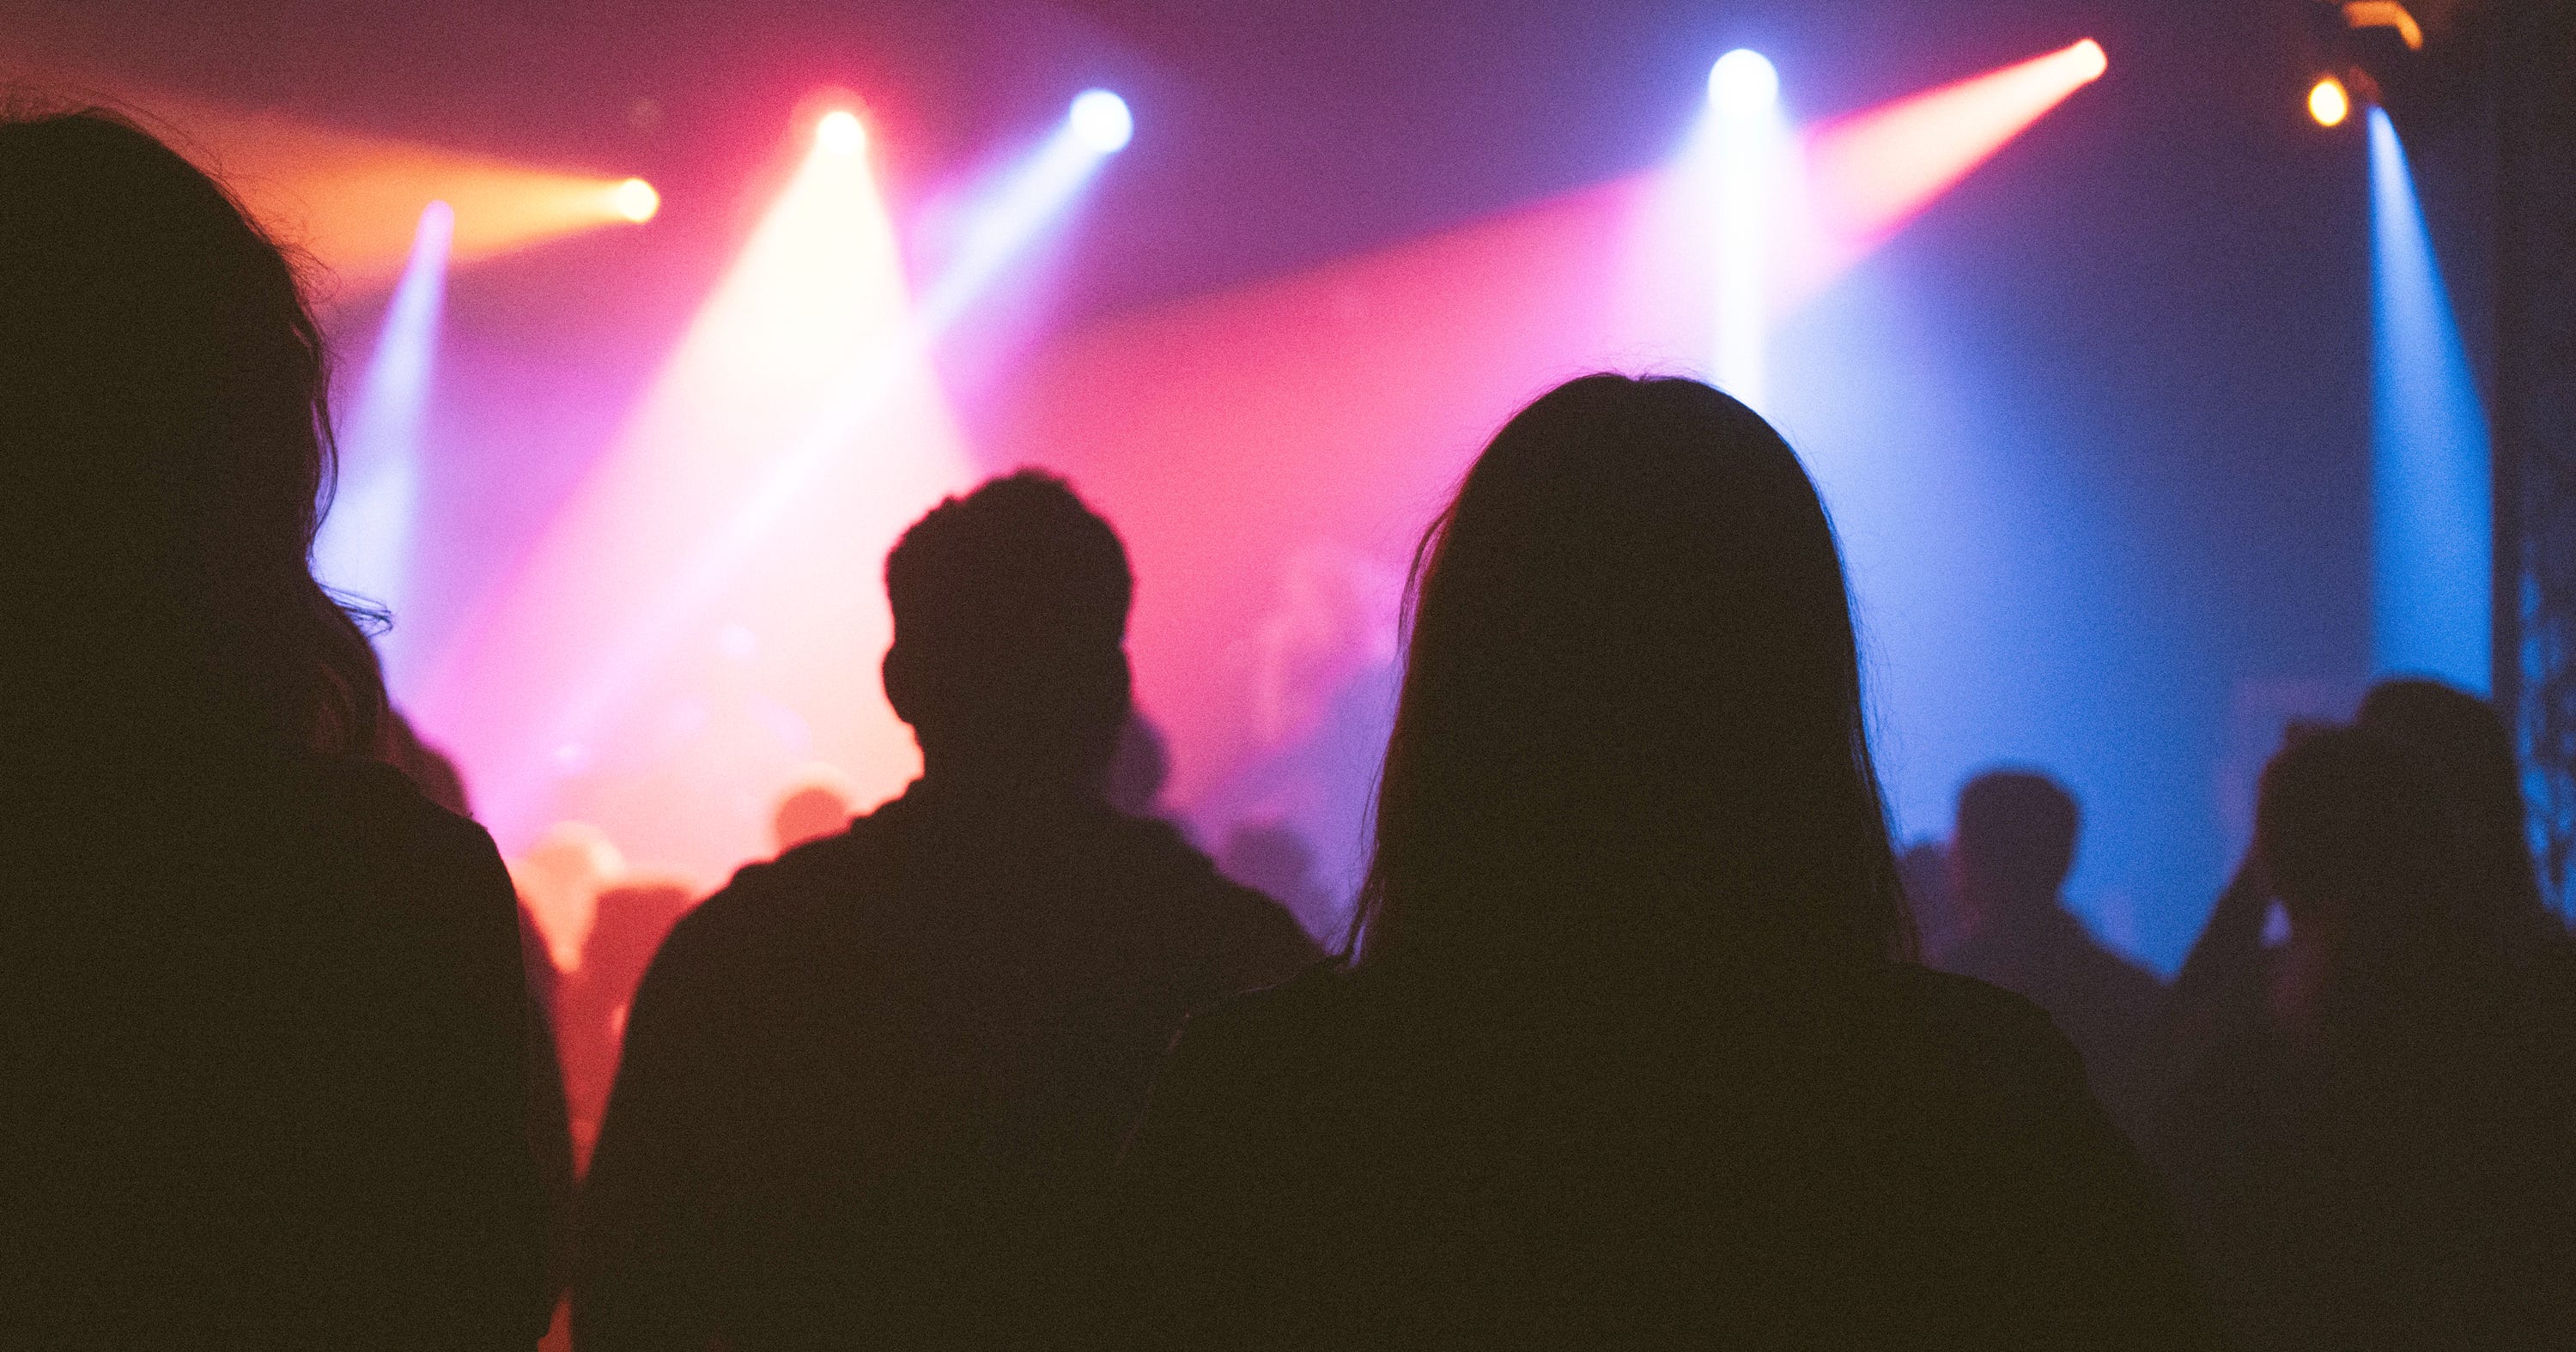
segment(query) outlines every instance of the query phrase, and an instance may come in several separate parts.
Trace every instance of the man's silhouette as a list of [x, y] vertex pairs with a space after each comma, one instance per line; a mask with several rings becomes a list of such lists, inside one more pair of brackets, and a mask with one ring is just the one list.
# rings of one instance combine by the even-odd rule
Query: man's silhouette
[[1133, 586], [1119, 539], [1058, 480], [1026, 470], [944, 503], [908, 530], [885, 564], [896, 637], [883, 665], [887, 696], [920, 741], [925, 773], [905, 794], [839, 833], [750, 868], [678, 924], [654, 961], [629, 1013], [623, 1062], [589, 1177], [574, 1329], [583, 1347], [1020, 1346], [1054, 1335], [1081, 1286], [1111, 1168], [1168, 1043], [1186, 1014], [1234, 992], [1282, 980], [1319, 955], [1291, 918], [1259, 894], [1227, 883], [1165, 824], [1120, 815], [1105, 800], [1106, 773], [1130, 700], [1123, 634]]
[[1949, 854], [1951, 894], [1959, 932], [1938, 963], [1946, 970], [1979, 978], [2024, 996], [2043, 1008], [2082, 1055], [2093, 1090], [2125, 1128], [2136, 1130], [2136, 1065], [2142, 1040], [2162, 1005], [2162, 988], [2155, 978], [2102, 947], [2063, 905], [2060, 892], [2074, 859], [2080, 824], [2079, 807], [2068, 792], [2046, 775], [2023, 771], [1996, 771], [1976, 776], [1961, 791]]

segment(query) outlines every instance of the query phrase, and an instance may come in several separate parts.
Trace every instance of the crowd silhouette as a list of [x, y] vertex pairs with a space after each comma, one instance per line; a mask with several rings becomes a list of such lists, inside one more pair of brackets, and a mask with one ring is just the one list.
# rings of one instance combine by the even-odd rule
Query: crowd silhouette
[[2254, 841], [2171, 987], [2110, 951], [2066, 904], [2083, 812], [2045, 770], [2004, 767], [1963, 785], [1950, 838], [1897, 850], [1871, 755], [1851, 602], [1826, 508], [1790, 446], [1747, 406], [1690, 379], [1583, 376], [1521, 409], [1489, 443], [1417, 549], [1355, 904], [1317, 875], [1324, 850], [1278, 818], [1230, 822], [1222, 870], [1164, 813], [1169, 751], [1133, 702], [1124, 641], [1134, 582], [1119, 535], [1061, 479], [1023, 469], [938, 505], [884, 560], [894, 631], [882, 683], [923, 753], [920, 779], [873, 810], [812, 784], [780, 803], [777, 854], [707, 896], [625, 870], [597, 833], [563, 830], [513, 872], [471, 817], [464, 777], [389, 707], [362, 610], [317, 583], [309, 559], [334, 469], [326, 352], [294, 264], [217, 182], [131, 123], [90, 111], [0, 119], [0, 819], [0, 1340], [12, 1346], [779, 1348], [1358, 1348], [1641, 1345], [2491, 1349], [2576, 1346], [2576, 948], [2537, 885], [2511, 731], [2483, 699], [2423, 679], [2383, 682], [2345, 724], [2292, 727], [2261, 779]]

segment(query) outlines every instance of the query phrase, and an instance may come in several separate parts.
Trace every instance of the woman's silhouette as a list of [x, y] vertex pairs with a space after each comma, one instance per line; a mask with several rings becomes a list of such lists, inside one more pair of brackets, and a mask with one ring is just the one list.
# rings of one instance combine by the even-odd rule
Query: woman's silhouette
[[1791, 450], [1754, 412], [1699, 382], [1595, 375], [1566, 384], [1519, 413], [1489, 445], [1418, 552], [1407, 667], [1379, 795], [1375, 852], [1354, 929], [1355, 960], [1218, 1010], [1184, 1031], [1131, 1148], [1106, 1303], [1110, 1340], [1141, 1346], [1590, 1346], [1688, 1338], [1770, 1345], [2186, 1346], [2198, 1337], [2196, 1312], [2147, 1176], [2086, 1091], [2075, 1052], [2019, 997], [1905, 963], [1909, 926], [1866, 741], [1856, 646], [1838, 552], [1822, 504]]
[[525, 1346], [543, 1331], [543, 1200], [525, 1121], [527, 1008], [512, 890], [488, 837], [431, 804], [375, 755], [386, 748], [384, 690], [365, 634], [310, 574], [309, 555], [332, 466], [324, 348], [288, 261], [214, 181], [147, 134], [109, 115], [80, 113], [0, 120], [0, 721], [0, 1136], [1, 1140], [0, 1339], [12, 1345]]

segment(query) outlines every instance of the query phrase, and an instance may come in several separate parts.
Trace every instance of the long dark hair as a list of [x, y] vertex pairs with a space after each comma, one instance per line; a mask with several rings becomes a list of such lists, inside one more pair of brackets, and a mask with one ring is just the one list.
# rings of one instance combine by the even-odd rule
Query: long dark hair
[[386, 698], [377, 661], [360, 623], [313, 577], [309, 556], [335, 473], [325, 346], [288, 256], [215, 180], [129, 121], [95, 110], [0, 119], [0, 458], [5, 461], [0, 556], [14, 715], [117, 727], [143, 712], [170, 725], [143, 731], [160, 738], [211, 735], [279, 748], [367, 753], [376, 749]]
[[1479, 976], [1536, 975], [1564, 967], [1696, 980], [1712, 971], [1871, 964], [1911, 953], [1911, 932], [1867, 740], [1856, 640], [1839, 552], [1822, 502], [1790, 447], [1750, 408], [1695, 380], [1591, 375], [1563, 385], [1521, 411], [1492, 440], [1418, 548], [1407, 598], [1408, 658], [1376, 808], [1375, 849], [1350, 937], [1362, 967], [1437, 968]]

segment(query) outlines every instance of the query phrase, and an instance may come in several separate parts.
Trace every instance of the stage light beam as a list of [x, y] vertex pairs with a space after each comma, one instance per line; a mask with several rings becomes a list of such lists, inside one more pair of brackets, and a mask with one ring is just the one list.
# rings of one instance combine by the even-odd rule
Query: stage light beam
[[2312, 87], [2306, 101], [2307, 110], [2314, 121], [2322, 127], [2331, 128], [2341, 125], [2349, 116], [2351, 105], [2349, 95], [2340, 80], [2331, 75], [2320, 78]]
[[1720, 387], [1757, 410], [1767, 397], [1771, 269], [1788, 168], [1789, 133], [1779, 105], [1780, 82], [1775, 66], [1760, 53], [1738, 48], [1723, 55], [1712, 67], [1709, 81], [1715, 178], [1715, 314], [1712, 380]]
[[615, 210], [627, 220], [639, 224], [649, 221], [658, 213], [660, 198], [657, 190], [642, 178], [630, 178], [617, 185], [613, 192]]
[[2482, 693], [2491, 682], [2492, 487], [2488, 426], [2463, 341], [2414, 186], [2405, 150], [2385, 110], [2368, 110], [2373, 252], [2373, 657], [2380, 675], [2427, 674]]
[[1068, 116], [1071, 129], [1087, 147], [1103, 155], [1117, 153], [1129, 144], [1134, 133], [1134, 120], [1128, 105], [1119, 95], [1104, 89], [1091, 89], [1080, 94], [1072, 102]]
[[2087, 39], [2029, 60], [1932, 90], [1830, 124], [1814, 133], [1807, 151], [1819, 227], [1863, 248], [1891, 233], [2072, 94], [2108, 71], [2107, 55], [2097, 42]]
[[421, 443], [434, 366], [456, 215], [446, 202], [434, 200], [419, 216], [411, 256], [389, 304], [340, 440], [345, 475], [315, 545], [316, 572], [333, 588], [388, 610], [398, 623], [377, 639], [381, 657], [398, 695], [408, 695], [413, 656], [399, 623], [410, 596], [410, 556], [421, 478]]

